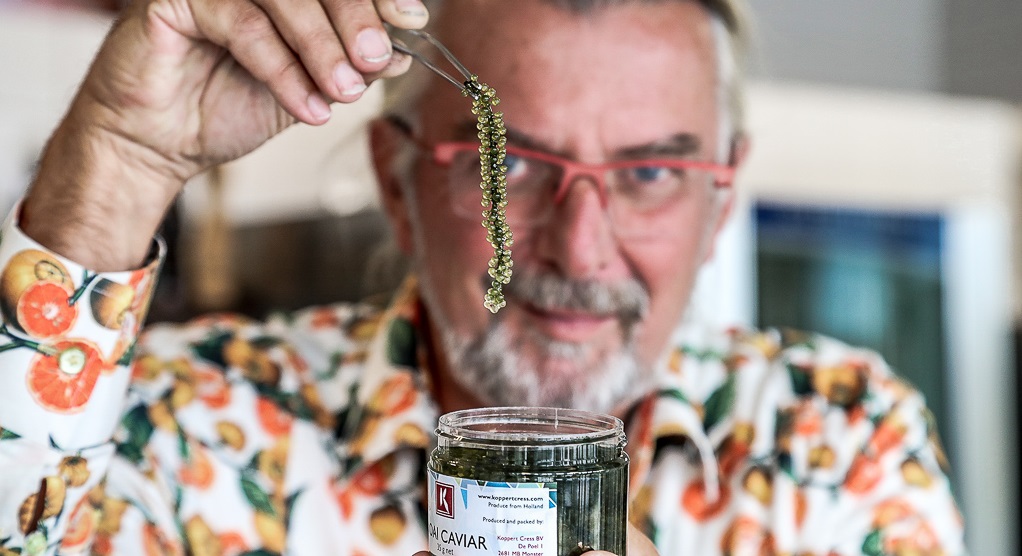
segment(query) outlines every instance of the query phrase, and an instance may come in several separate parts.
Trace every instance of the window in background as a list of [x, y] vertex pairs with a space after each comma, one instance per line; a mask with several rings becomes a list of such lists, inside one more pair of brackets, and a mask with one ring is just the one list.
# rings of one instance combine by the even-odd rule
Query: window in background
[[940, 214], [874, 211], [765, 204], [755, 207], [758, 308], [758, 325], [788, 327], [819, 332], [879, 352], [899, 375], [922, 391], [945, 439], [951, 425], [944, 393], [946, 370], [942, 257], [943, 220]]

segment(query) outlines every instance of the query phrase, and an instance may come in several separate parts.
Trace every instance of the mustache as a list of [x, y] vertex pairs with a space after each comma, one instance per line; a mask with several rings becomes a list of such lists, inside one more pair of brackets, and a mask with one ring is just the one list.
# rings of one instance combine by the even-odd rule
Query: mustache
[[[523, 272], [518, 271], [504, 288], [506, 294], [543, 310], [581, 312], [602, 316], [614, 316], [628, 326], [641, 320], [648, 312], [650, 300], [647, 290], [638, 280], [631, 278], [616, 282], [607, 282], [592, 280], [577, 280], [564, 278], [548, 273]], [[491, 279], [487, 275], [484, 282], [488, 288]]]

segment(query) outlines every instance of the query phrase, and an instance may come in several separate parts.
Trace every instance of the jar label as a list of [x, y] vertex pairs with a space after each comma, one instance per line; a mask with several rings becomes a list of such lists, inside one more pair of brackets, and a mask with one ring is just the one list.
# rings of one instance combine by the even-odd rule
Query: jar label
[[486, 554], [501, 556], [557, 556], [557, 494], [556, 483], [521, 483], [491, 482], [453, 477], [437, 473], [430, 469], [428, 491], [429, 501], [428, 524], [429, 550], [435, 556], [460, 556]]

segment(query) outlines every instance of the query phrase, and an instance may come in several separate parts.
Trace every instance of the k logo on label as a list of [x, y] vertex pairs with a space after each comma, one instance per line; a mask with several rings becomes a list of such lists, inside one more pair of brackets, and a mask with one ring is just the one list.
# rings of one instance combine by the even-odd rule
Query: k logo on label
[[448, 484], [437, 482], [435, 496], [436, 506], [435, 510], [437, 515], [454, 519], [454, 487]]

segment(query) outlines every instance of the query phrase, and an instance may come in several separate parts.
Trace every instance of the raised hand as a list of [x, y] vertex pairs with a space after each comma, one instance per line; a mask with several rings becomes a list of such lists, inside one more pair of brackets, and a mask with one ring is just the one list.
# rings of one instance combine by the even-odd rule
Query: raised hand
[[142, 261], [154, 230], [186, 180], [207, 168], [248, 153], [296, 121], [317, 125], [329, 120], [331, 102], [355, 102], [373, 79], [401, 74], [409, 67], [410, 58], [394, 53], [382, 22], [409, 29], [424, 26], [429, 15], [418, 0], [147, 0], [132, 4], [111, 30], [65, 118], [50, 141], [23, 209], [23, 229], [38, 242], [97, 270], [125, 269]]

